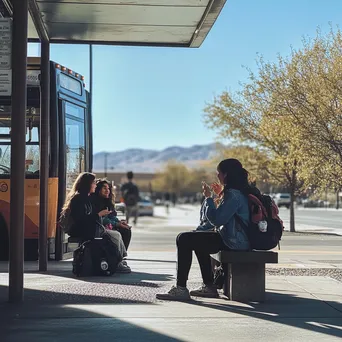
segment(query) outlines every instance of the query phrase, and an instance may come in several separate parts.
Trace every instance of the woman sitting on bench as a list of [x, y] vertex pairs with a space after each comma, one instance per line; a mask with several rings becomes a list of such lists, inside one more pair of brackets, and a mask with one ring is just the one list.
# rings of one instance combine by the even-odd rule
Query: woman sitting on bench
[[[66, 201], [62, 210], [61, 217], [70, 216], [71, 220], [70, 228], [68, 234], [72, 237], [79, 238], [85, 241], [100, 237], [104, 234], [108, 234], [112, 242], [117, 245], [120, 253], [120, 260], [122, 260], [127, 254], [126, 250], [119, 232], [115, 231], [109, 231], [105, 230], [102, 224], [102, 218], [110, 214], [112, 212], [106, 209], [96, 212], [93, 208], [90, 195], [95, 192], [96, 187], [95, 176], [94, 174], [85, 172], [80, 174], [75, 181], [72, 188], [67, 197]], [[117, 272], [126, 273], [132, 272], [124, 261], [121, 261], [118, 266]]]
[[112, 230], [118, 231], [121, 235], [124, 244], [127, 252], [130, 243], [132, 234], [130, 226], [123, 220], [119, 220], [116, 213], [115, 208], [115, 196], [112, 190], [112, 186], [109, 181], [104, 179], [96, 181], [96, 188], [95, 193], [91, 195], [91, 199], [95, 211], [100, 212], [106, 209], [112, 213], [102, 217], [102, 223], [107, 229]]
[[[201, 208], [200, 226], [194, 231], [179, 234], [176, 241], [177, 245], [177, 284], [171, 288], [168, 293], [156, 295], [157, 299], [168, 300], [178, 300], [183, 301], [191, 299], [190, 295], [201, 297], [218, 297], [217, 289], [213, 283], [214, 282], [210, 255], [218, 252], [221, 250], [249, 250], [249, 244], [248, 238], [243, 228], [235, 218], [237, 216], [247, 225], [249, 221], [249, 213], [248, 200], [247, 196], [252, 190], [248, 181], [248, 173], [237, 159], [227, 159], [220, 162], [217, 168], [217, 176], [220, 184], [215, 183], [211, 186], [202, 181], [202, 188], [205, 199]], [[192, 252], [195, 252], [199, 263], [203, 280], [203, 285], [199, 289], [190, 292], [186, 287], [192, 261]], [[219, 195], [220, 201], [216, 207], [213, 197], [213, 192]]]

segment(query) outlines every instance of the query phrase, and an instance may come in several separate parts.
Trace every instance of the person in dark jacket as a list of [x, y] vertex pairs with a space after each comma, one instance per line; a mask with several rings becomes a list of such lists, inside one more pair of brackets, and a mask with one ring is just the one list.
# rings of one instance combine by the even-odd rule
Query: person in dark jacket
[[[94, 193], [96, 188], [95, 174], [85, 172], [80, 174], [75, 181], [71, 190], [68, 195], [62, 210], [61, 217], [64, 217], [69, 215], [72, 220], [72, 224], [68, 233], [71, 237], [76, 237], [85, 240], [89, 240], [96, 237], [100, 237], [106, 232], [102, 225], [102, 218], [112, 213], [108, 208], [98, 211], [94, 210], [92, 204], [90, 195]], [[120, 233], [108, 231], [107, 233], [114, 244], [118, 246], [123, 245], [123, 250], [121, 254], [121, 260], [127, 255]], [[126, 273], [132, 272], [130, 269], [122, 260], [118, 266], [117, 272]]]
[[73, 222], [70, 228], [69, 235], [73, 237], [81, 238], [85, 240], [95, 238], [98, 234], [97, 228], [102, 216], [108, 215], [110, 213], [107, 209], [97, 213], [93, 211], [92, 204], [90, 200], [90, 194], [95, 192], [96, 184], [95, 179], [95, 175], [91, 173], [81, 173], [74, 182], [72, 189], [67, 196], [65, 203], [62, 210], [61, 216], [64, 216], [68, 211]]
[[96, 182], [96, 188], [95, 192], [91, 197], [92, 202], [94, 206], [94, 210], [97, 212], [101, 212], [101, 211], [106, 209], [112, 212], [102, 218], [102, 222], [104, 226], [110, 229], [117, 230], [121, 235], [126, 249], [127, 251], [132, 237], [131, 227], [123, 220], [119, 220], [119, 219], [115, 210], [115, 197], [113, 192], [111, 183], [105, 179], [101, 179]]
[[134, 214], [134, 218], [133, 222], [136, 226], [139, 215], [139, 205], [138, 203], [140, 198], [138, 186], [134, 183], [133, 184], [133, 179], [134, 175], [132, 171], [128, 171], [127, 176], [128, 182], [122, 185], [121, 190], [122, 196], [124, 200], [124, 202], [126, 206], [126, 220], [128, 224], [130, 219]]

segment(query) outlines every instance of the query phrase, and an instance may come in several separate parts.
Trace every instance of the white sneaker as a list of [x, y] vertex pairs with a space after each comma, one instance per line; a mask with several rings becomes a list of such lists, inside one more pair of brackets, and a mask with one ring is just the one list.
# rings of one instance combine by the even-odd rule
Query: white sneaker
[[131, 273], [131, 269], [127, 264], [122, 261], [118, 264], [116, 271], [118, 273]]
[[210, 286], [203, 284], [199, 289], [191, 291], [190, 294], [191, 296], [202, 297], [211, 298], [215, 298], [219, 297], [219, 295], [217, 289], [214, 285]]
[[172, 287], [167, 293], [163, 294], [156, 294], [156, 298], [161, 300], [180, 301], [187, 301], [191, 300], [190, 293], [189, 295], [189, 290], [186, 288], [181, 287], [177, 286], [172, 286]]

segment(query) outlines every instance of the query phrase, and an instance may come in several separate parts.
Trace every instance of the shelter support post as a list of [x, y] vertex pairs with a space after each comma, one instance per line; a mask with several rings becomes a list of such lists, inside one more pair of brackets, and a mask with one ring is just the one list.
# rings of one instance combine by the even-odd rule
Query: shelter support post
[[27, 53], [28, 19], [28, 0], [13, 0], [13, 24], [12, 47], [12, 103], [11, 126], [11, 167], [10, 190], [10, 235], [9, 268], [9, 301], [15, 303], [23, 301], [24, 259], [24, 202], [25, 180], [26, 128], [26, 105], [27, 101], [26, 86]]
[[40, 187], [39, 227], [39, 271], [43, 272], [47, 271], [48, 253], [48, 239], [47, 235], [48, 227], [48, 190], [49, 168], [49, 138], [50, 116], [50, 45], [48, 41], [43, 40], [41, 43], [41, 98], [40, 105], [41, 109], [40, 114]]

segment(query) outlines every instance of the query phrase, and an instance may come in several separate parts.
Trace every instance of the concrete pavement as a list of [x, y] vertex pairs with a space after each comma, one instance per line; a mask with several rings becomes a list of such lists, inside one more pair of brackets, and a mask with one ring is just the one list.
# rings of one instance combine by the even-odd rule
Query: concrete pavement
[[[339, 341], [342, 336], [342, 264], [341, 248], [342, 236], [285, 233], [279, 253], [280, 265], [269, 265], [266, 276], [267, 298], [266, 303], [236, 303], [223, 298], [203, 300], [199, 298], [187, 303], [164, 302], [155, 300], [155, 294], [166, 291], [175, 283], [176, 263], [175, 236], [181, 231], [194, 229], [195, 209], [174, 208], [168, 218], [160, 207], [156, 218], [141, 218], [138, 226], [134, 227], [128, 262], [133, 272], [129, 274], [116, 274], [110, 277], [75, 278], [71, 272], [71, 261], [49, 262], [48, 273], [37, 273], [38, 262], [25, 262], [25, 302], [20, 305], [8, 304], [8, 276], [6, 263], [0, 263], [0, 342], [47, 342], [146, 341], [224, 341], [228, 340], [243, 341]], [[199, 267], [194, 257], [188, 285], [191, 290], [201, 284]]]
[[[296, 231], [301, 232], [311, 232], [333, 234], [342, 235], [342, 210], [319, 208], [304, 208], [300, 207], [295, 210]], [[282, 208], [280, 210], [280, 215], [284, 222], [285, 228], [289, 228], [289, 210]]]
[[[167, 291], [174, 282], [175, 268], [175, 253], [145, 252], [131, 252], [129, 262], [134, 273], [104, 278], [75, 279], [71, 274], [71, 265], [69, 261], [49, 264], [50, 274], [40, 274], [33, 271], [34, 263], [27, 263], [27, 272], [25, 276], [25, 303], [18, 306], [5, 303], [8, 280], [7, 273], [0, 273], [0, 303], [1, 341], [6, 342], [112, 341], [206, 341], [231, 339], [237, 341], [302, 341], [338, 341], [342, 336], [342, 283], [328, 277], [304, 277], [280, 275], [267, 277], [267, 301], [261, 304], [253, 303], [246, 304], [229, 301], [223, 298], [205, 300], [197, 298], [188, 303], [163, 302], [155, 299], [155, 293]], [[190, 275], [189, 288], [194, 288], [200, 285], [201, 280], [198, 266], [195, 264]]]

